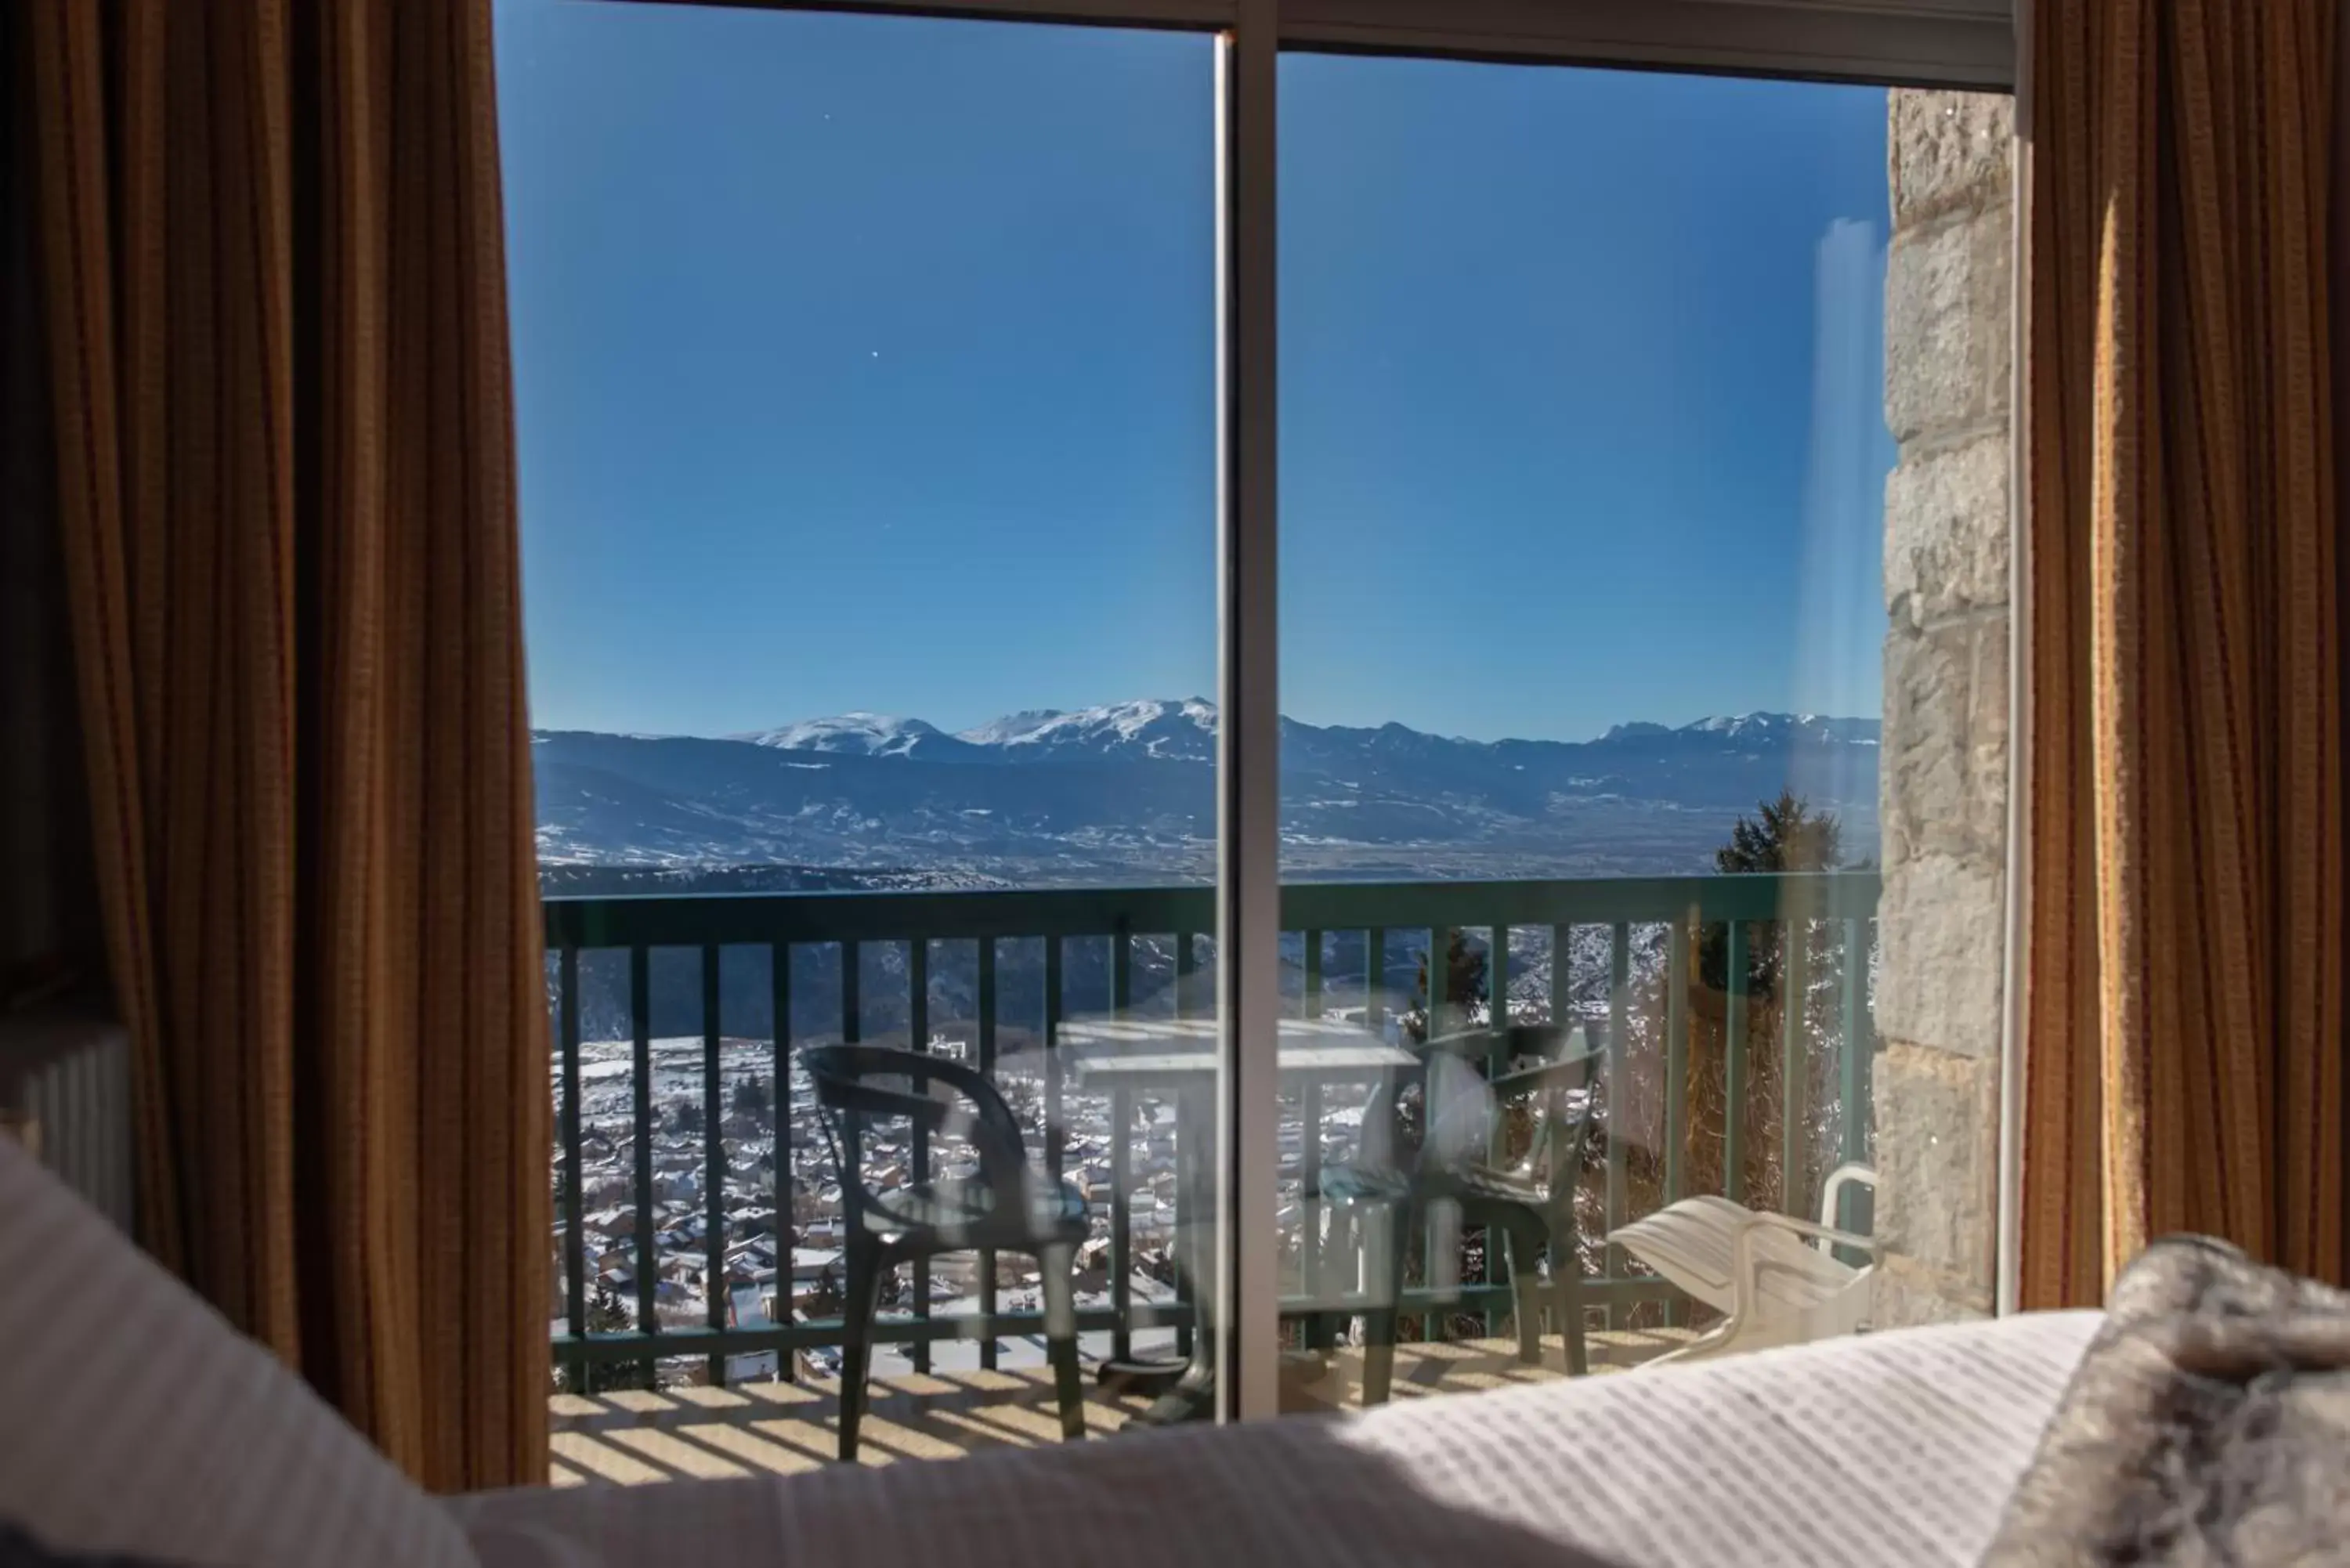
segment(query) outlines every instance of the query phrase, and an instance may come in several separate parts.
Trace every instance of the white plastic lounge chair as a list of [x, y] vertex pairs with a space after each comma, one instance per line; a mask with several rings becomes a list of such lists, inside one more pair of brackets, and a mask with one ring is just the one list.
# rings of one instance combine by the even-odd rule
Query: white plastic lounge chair
[[[1856, 1180], [1875, 1189], [1877, 1176], [1869, 1167], [1849, 1163], [1832, 1171], [1824, 1184], [1821, 1220], [1818, 1223], [1751, 1210], [1718, 1195], [1688, 1198], [1612, 1232], [1607, 1238], [1691, 1296], [1725, 1314], [1699, 1339], [1647, 1365], [1702, 1358], [1831, 1337], [1856, 1331], [1866, 1324], [1877, 1244], [1872, 1238], [1836, 1230], [1834, 1223], [1843, 1187]], [[1872, 1262], [1856, 1269], [1833, 1255], [1837, 1245], [1867, 1251]]]

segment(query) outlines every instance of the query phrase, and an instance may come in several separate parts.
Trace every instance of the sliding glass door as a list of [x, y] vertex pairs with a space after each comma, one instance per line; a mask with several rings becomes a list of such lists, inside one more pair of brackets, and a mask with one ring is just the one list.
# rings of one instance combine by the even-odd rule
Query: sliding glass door
[[[1210, 1308], [1217, 1263], [1217, 41], [1210, 35], [680, 6], [515, 4], [499, 12], [540, 841], [557, 1039], [554, 1334], [566, 1387], [557, 1447], [573, 1473], [626, 1479], [669, 1463], [599, 1435], [598, 1401], [676, 1386], [814, 1390], [805, 1403], [721, 1403], [685, 1449], [702, 1471], [1003, 1446], [1214, 1407]], [[938, 1397], [895, 1397], [911, 1376]]]
[[[1870, 1320], [1883, 827], [1887, 480], [1898, 456], [1886, 407], [1888, 93], [1879, 88], [1292, 53], [1281, 70], [1282, 867], [1299, 1017], [1395, 1058], [1378, 1073], [1289, 1074], [1282, 1087], [1280, 1221], [1291, 1355], [1283, 1407], [1313, 1408], [1581, 1375], [1853, 1329]], [[1751, 1215], [1765, 1292], [1741, 1322], [1736, 1230]], [[1996, 946], [1960, 961], [1996, 972]]]
[[[1877, 86], [1430, 57], [1432, 50], [1794, 72], [1996, 79], [1998, 53], [1964, 23], [1856, 23], [1596, 46], [1569, 5], [1525, 8], [1500, 44], [1262, 0], [1070, 1], [1084, 26], [817, 10], [500, 0], [499, 43], [556, 1105], [557, 1449], [573, 1473], [629, 1479], [1013, 1447], [1141, 1423], [1263, 1416], [1619, 1369], [1991, 1308], [2005, 920], [2008, 249], [2003, 99]], [[721, 1384], [695, 1444], [654, 1455], [608, 1436], [612, 1397]]]

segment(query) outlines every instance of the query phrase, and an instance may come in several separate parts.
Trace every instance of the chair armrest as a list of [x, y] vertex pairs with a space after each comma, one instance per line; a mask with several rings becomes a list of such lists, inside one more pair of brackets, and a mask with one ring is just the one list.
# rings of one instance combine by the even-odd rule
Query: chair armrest
[[1823, 1181], [1820, 1222], [1825, 1225], [1835, 1225], [1841, 1197], [1844, 1187], [1855, 1183], [1865, 1185], [1874, 1191], [1877, 1185], [1877, 1174], [1870, 1166], [1856, 1162], [1847, 1162], [1833, 1169]]
[[1450, 1056], [1481, 1064], [1506, 1046], [1506, 1042], [1492, 1031], [1475, 1030], [1438, 1036], [1418, 1044], [1407, 1043], [1405, 1048], [1424, 1062], [1437, 1056]]
[[1804, 1238], [1826, 1241], [1833, 1245], [1846, 1246], [1879, 1256], [1883, 1251], [1883, 1242], [1875, 1238], [1773, 1212], [1756, 1212], [1741, 1221], [1733, 1234], [1733, 1240], [1742, 1241], [1754, 1230], [1766, 1226], [1788, 1231]]
[[1574, 1044], [1583, 1032], [1582, 1026], [1562, 1027], [1557, 1025], [1525, 1023], [1458, 1031], [1406, 1047], [1423, 1059], [1437, 1055], [1448, 1055], [1482, 1063], [1497, 1056], [1536, 1055], [1547, 1056], [1563, 1047], [1579, 1054], [1583, 1048]]
[[1733, 1305], [1728, 1327], [1749, 1322], [1759, 1306], [1757, 1296], [1760, 1277], [1753, 1251], [1755, 1233], [1765, 1228], [1783, 1229], [1804, 1238], [1819, 1238], [1868, 1251], [1873, 1262], [1882, 1254], [1882, 1243], [1876, 1240], [1773, 1212], [1750, 1212], [1732, 1232], [1733, 1259], [1732, 1274]]
[[1604, 1049], [1593, 1048], [1576, 1054], [1538, 1064], [1496, 1075], [1488, 1082], [1495, 1091], [1523, 1086], [1546, 1085], [1571, 1077], [1575, 1081], [1568, 1086], [1581, 1087], [1590, 1080], [1590, 1069], [1605, 1058]]

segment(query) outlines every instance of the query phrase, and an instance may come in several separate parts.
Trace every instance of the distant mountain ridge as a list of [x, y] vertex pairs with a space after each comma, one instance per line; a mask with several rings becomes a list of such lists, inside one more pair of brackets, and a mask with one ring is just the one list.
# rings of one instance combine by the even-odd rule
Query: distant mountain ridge
[[772, 748], [871, 755], [907, 755], [926, 743], [945, 742], [951, 739], [928, 722], [859, 711], [830, 717], [808, 720], [766, 731], [743, 733], [725, 738]]
[[[1166, 760], [1211, 761], [1219, 711], [1207, 698], [1141, 700], [1080, 710], [1035, 710], [1012, 714], [951, 734], [922, 720], [857, 711], [725, 737], [771, 748], [872, 755], [920, 755], [929, 760], [984, 760], [975, 753], [994, 750], [1005, 761], [1033, 761], [1075, 750], [1100, 755], [1134, 754]], [[1364, 738], [1365, 743], [1394, 746], [1519, 748], [1600, 744], [1685, 736], [1713, 736], [1763, 744], [1800, 742], [1876, 744], [1881, 736], [1879, 720], [1758, 711], [1702, 719], [1679, 727], [1638, 721], [1614, 725], [1595, 742], [1570, 742], [1507, 739], [1490, 743], [1435, 735], [1393, 722], [1372, 729], [1311, 725], [1283, 716], [1284, 740], [1318, 736]]]
[[[777, 864], [905, 868], [962, 882], [991, 870], [1030, 881], [1150, 878], [1199, 874], [1214, 831], [1215, 704], [1196, 697], [1015, 713], [952, 735], [921, 720], [854, 712], [718, 739], [538, 731], [535, 735], [542, 859], [550, 863], [689, 867]], [[1282, 721], [1284, 858], [1333, 874], [1580, 875], [1699, 868], [1736, 813], [1786, 786], [1844, 815], [1853, 853], [1873, 854], [1879, 725], [1876, 720], [1754, 712], [1682, 724], [1620, 723], [1591, 742], [1447, 739], [1393, 723], [1367, 729]]]

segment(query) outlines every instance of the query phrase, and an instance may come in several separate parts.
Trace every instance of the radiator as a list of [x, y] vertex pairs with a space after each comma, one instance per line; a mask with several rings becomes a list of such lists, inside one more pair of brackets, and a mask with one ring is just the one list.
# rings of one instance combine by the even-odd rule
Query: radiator
[[126, 1232], [132, 1229], [133, 1186], [128, 1040], [120, 1026], [101, 1015], [64, 1006], [47, 1006], [0, 1017], [0, 1131], [12, 1132], [67, 1183]]

